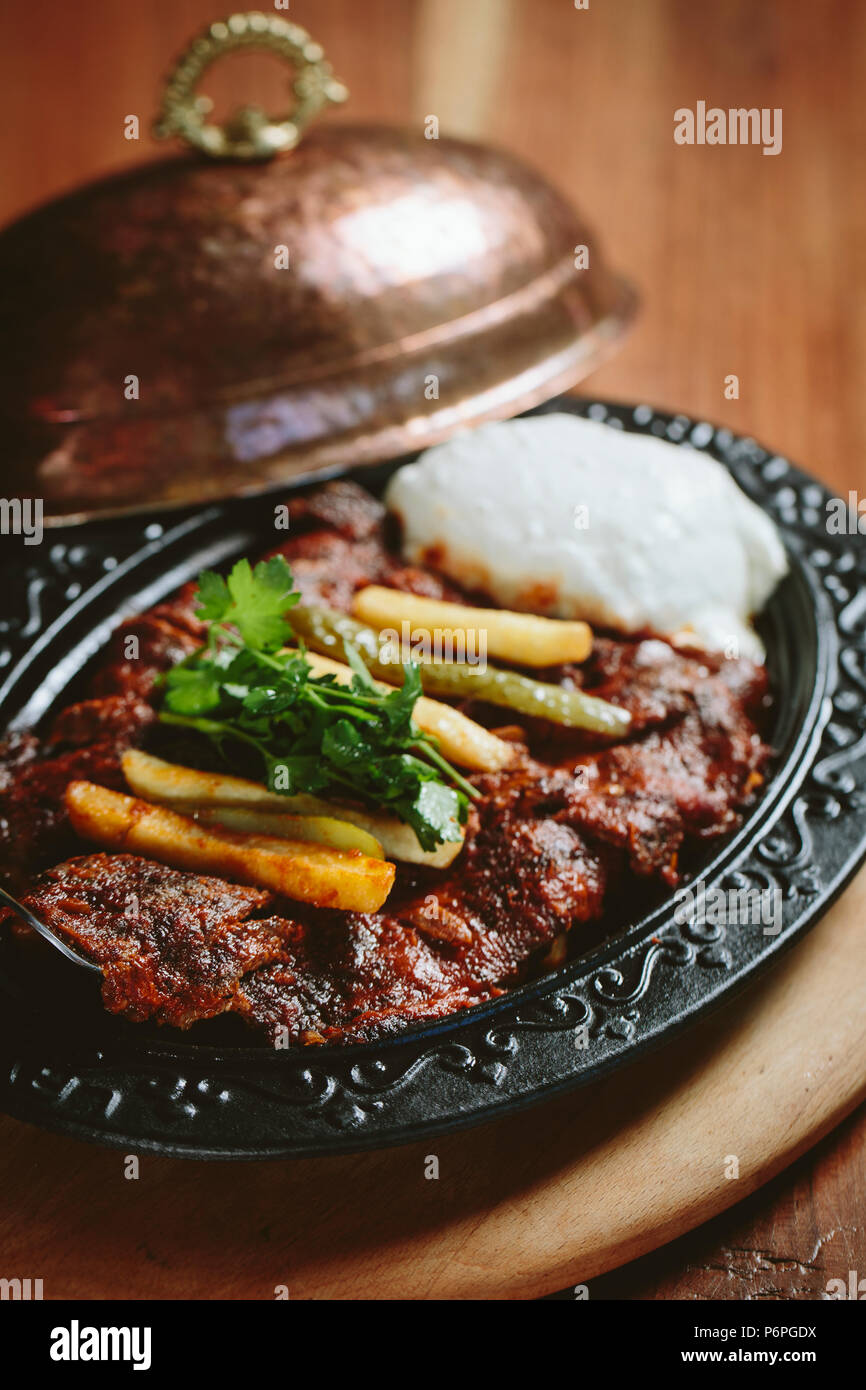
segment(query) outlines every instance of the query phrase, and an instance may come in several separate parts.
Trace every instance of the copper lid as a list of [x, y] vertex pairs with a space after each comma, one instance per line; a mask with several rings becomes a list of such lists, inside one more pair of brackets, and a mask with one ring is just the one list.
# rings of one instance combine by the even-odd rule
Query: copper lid
[[296, 96], [307, 101], [306, 115], [344, 94], [306, 33], [278, 18], [245, 15], [213, 27], [185, 54], [163, 107], [162, 126], [224, 157], [175, 157], [92, 185], [42, 208], [0, 232], [0, 426], [4, 442], [6, 495], [42, 497], [46, 514], [59, 519], [188, 503], [263, 490], [297, 476], [393, 457], [440, 440], [461, 426], [516, 413], [571, 385], [595, 367], [620, 337], [633, 312], [633, 292], [607, 270], [588, 229], [567, 203], [538, 175], [503, 152], [410, 130], [345, 125], [317, 130], [284, 157], [263, 162], [261, 153], [299, 141], [299, 112], [278, 123], [246, 110], [228, 132], [206, 124], [194, 84], [227, 30], [238, 45], [279, 38], [296, 52]]

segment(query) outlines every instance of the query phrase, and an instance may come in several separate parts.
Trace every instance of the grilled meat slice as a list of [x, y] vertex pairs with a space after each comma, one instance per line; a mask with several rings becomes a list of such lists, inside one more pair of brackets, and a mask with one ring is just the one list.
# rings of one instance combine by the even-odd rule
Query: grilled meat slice
[[362, 1041], [396, 1032], [410, 1022], [441, 1017], [499, 993], [468, 979], [460, 961], [423, 940], [413, 929], [385, 915], [335, 915], [299, 930], [291, 946], [291, 959], [253, 972], [242, 980], [234, 1007], [249, 1022], [276, 1039], [284, 1029], [287, 1038], [304, 1042], [331, 1041]]
[[212, 1017], [230, 1007], [242, 974], [281, 956], [282, 946], [278, 928], [267, 922], [246, 920], [271, 902], [269, 893], [183, 872], [131, 855], [94, 854], [68, 861], [42, 874], [24, 901], [37, 916], [101, 966], [104, 975], [103, 996], [107, 1010], [141, 1021], [151, 1019], [185, 1029], [196, 1020]]
[[387, 515], [384, 505], [368, 491], [350, 480], [335, 480], [317, 488], [311, 493], [294, 497], [289, 504], [292, 535], [323, 528], [335, 532], [351, 542], [374, 538], [379, 539], [383, 536]]
[[156, 710], [133, 692], [81, 701], [62, 710], [55, 720], [47, 741], [47, 749], [54, 751], [76, 748], [85, 748], [102, 741], [126, 748], [140, 741], [144, 733], [156, 720]]
[[671, 886], [677, 882], [677, 862], [681, 846], [734, 830], [761, 780], [770, 752], [750, 718], [766, 698], [766, 674], [748, 662], [726, 662], [680, 652], [660, 641], [614, 642], [599, 638], [584, 678], [587, 688], [631, 711], [637, 731], [625, 741], [608, 747], [589, 736], [535, 724], [526, 732], [534, 757], [517, 770], [474, 779], [487, 799], [513, 802], [517, 813], [545, 814], [574, 827], [591, 842], [623, 850], [630, 870], [640, 875], [659, 875]]
[[[740, 812], [761, 782], [770, 751], [759, 736], [744, 704], [754, 707], [765, 697], [766, 677], [750, 663], [732, 663], [740, 669], [726, 675], [725, 664], [678, 652], [655, 640], [622, 645], [617, 657], [618, 703], [646, 714], [647, 686], [653, 684], [658, 702], [665, 706], [664, 718], [651, 727], [646, 719], [642, 737], [578, 757], [571, 767], [582, 774], [575, 782], [567, 819], [584, 833], [626, 849], [631, 867], [640, 874], [659, 872], [670, 886], [677, 882], [677, 854], [682, 844], [728, 833], [741, 822]], [[752, 668], [747, 682], [742, 675], [742, 665]]]
[[165, 607], [124, 622], [114, 633], [110, 645], [108, 661], [93, 680], [92, 689], [95, 696], [108, 696], [118, 694], [133, 694], [143, 698], [148, 697], [159, 674], [180, 662], [201, 644], [201, 631], [195, 632], [170, 608]]
[[386, 544], [386, 518], [383, 506], [355, 483], [343, 481], [327, 484], [309, 496], [294, 500], [290, 505], [292, 533], [289, 539], [268, 553], [284, 555], [291, 567], [304, 602], [348, 611], [355, 591], [369, 584], [381, 584], [430, 597], [460, 600], [461, 592], [453, 584], [428, 569], [406, 564]]
[[15, 735], [0, 747], [0, 876], [14, 892], [27, 883], [30, 874], [75, 851], [77, 841], [71, 831], [63, 795], [69, 782], [82, 778], [119, 791], [125, 787], [120, 761], [126, 748], [140, 743], [157, 717], [152, 707], [133, 693], [84, 701], [66, 708], [56, 719], [48, 739], [43, 743], [31, 735]]

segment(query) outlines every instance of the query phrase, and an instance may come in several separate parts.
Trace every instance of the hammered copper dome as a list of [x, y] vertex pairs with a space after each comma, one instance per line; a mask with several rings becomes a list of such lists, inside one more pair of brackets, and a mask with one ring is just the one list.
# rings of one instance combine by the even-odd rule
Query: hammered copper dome
[[502, 151], [406, 129], [341, 125], [312, 132], [291, 152], [270, 162], [218, 162], [199, 155], [169, 159], [95, 184], [44, 207], [0, 232], [0, 422], [5, 443], [5, 492], [43, 497], [47, 514], [65, 516], [192, 502], [265, 489], [291, 477], [393, 457], [438, 441], [460, 426], [515, 413], [572, 384], [597, 364], [623, 331], [634, 305], [630, 290], [607, 270], [590, 233], [572, 209], [544, 179]]

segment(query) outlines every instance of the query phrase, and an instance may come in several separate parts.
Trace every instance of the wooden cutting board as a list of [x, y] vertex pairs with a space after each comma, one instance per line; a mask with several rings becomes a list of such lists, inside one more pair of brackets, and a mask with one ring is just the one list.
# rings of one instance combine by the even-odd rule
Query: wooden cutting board
[[665, 1049], [589, 1088], [466, 1133], [386, 1152], [338, 1159], [234, 1165], [142, 1158], [137, 1179], [119, 1152], [96, 1149], [4, 1119], [0, 1170], [0, 1240], [6, 1273], [43, 1277], [45, 1297], [273, 1298], [280, 1285], [294, 1298], [524, 1299], [585, 1281], [673, 1239], [748, 1195], [835, 1126], [866, 1093], [866, 871], [862, 873], [819, 926], [750, 991]]

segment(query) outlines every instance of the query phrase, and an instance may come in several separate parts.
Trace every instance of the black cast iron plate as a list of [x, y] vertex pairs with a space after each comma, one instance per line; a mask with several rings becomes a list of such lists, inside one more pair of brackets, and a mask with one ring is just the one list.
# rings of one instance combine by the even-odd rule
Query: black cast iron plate
[[[560, 398], [542, 409], [573, 410], [619, 428], [654, 434], [718, 457], [779, 526], [789, 550], [792, 570], [762, 621], [777, 705], [773, 738], [778, 757], [766, 792], [739, 832], [699, 872], [707, 887], [777, 890], [782, 902], [781, 930], [677, 921], [672, 897], [638, 921], [627, 921], [603, 946], [493, 1002], [374, 1045], [275, 1052], [266, 1047], [214, 1045], [195, 1031], [180, 1042], [106, 1016], [90, 981], [76, 981], [82, 996], [51, 1018], [34, 1006], [8, 942], [0, 950], [0, 1109], [36, 1125], [127, 1149], [206, 1158], [274, 1158], [385, 1146], [475, 1123], [597, 1077], [666, 1039], [741, 987], [820, 917], [866, 855], [866, 548], [858, 535], [828, 536], [825, 488], [755, 442], [700, 422], [639, 407]], [[266, 547], [274, 502], [260, 499], [48, 533], [42, 547], [6, 549], [0, 576], [6, 598], [0, 657], [0, 725], [30, 726], [67, 701], [85, 664], [99, 653], [117, 619], [154, 604], [200, 569]], [[361, 475], [367, 483], [383, 478], [383, 469]]]

